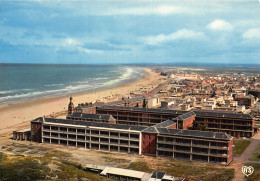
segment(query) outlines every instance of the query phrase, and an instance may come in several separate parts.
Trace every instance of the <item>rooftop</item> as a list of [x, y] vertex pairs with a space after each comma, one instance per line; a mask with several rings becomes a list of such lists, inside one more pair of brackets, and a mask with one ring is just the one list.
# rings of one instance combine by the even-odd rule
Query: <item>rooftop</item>
[[233, 138], [229, 135], [225, 133], [219, 132], [201, 131], [195, 130], [191, 130], [173, 129], [161, 128], [157, 128], [160, 134], [171, 135], [179, 135], [187, 137], [195, 137], [216, 139], [229, 140]]
[[63, 124], [84, 126], [89, 127], [99, 127], [115, 129], [129, 130], [136, 131], [141, 131], [148, 127], [144, 126], [139, 126], [129, 125], [113, 124], [107, 123], [93, 122], [87, 121], [75, 120], [63, 119], [49, 118], [45, 118], [41, 117], [31, 121], [34, 122], [39, 122], [52, 123], [56, 123]]
[[104, 120], [108, 121], [110, 119], [110, 115], [102, 114], [91, 114], [85, 113], [75, 112], [71, 115], [67, 115], [67, 118], [78, 118], [87, 119], [100, 120]]
[[144, 112], [153, 113], [160, 113], [167, 114], [180, 115], [186, 113], [187, 113], [187, 111], [173, 110], [162, 109], [154, 108], [147, 108], [131, 107], [115, 106], [108, 106], [104, 105], [106, 106], [97, 107], [97, 109], [110, 109], [126, 111]]

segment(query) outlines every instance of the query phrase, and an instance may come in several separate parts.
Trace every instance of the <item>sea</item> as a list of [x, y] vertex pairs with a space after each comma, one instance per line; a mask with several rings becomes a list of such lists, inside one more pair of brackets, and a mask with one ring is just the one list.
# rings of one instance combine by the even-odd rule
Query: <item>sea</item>
[[63, 95], [70, 95], [78, 93], [82, 93], [96, 91], [111, 88], [138, 80], [145, 75], [145, 71], [142, 67], [121, 65], [91, 65], [47, 64], [10, 64], [0, 63], [0, 104], [45, 97], [49, 97]]

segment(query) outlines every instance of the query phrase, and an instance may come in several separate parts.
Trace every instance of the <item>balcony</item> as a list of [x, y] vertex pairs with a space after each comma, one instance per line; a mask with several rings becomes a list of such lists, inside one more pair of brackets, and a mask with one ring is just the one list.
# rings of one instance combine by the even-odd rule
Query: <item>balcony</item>
[[121, 136], [120, 135], [119, 139], [124, 140], [129, 140], [129, 137]]
[[164, 150], [173, 152], [173, 148], [160, 147], [156, 148], [159, 150], [163, 150], [164, 152]]
[[172, 141], [168, 141], [162, 140], [158, 140], [158, 143], [169, 144], [173, 145], [175, 143]]
[[208, 148], [212, 149], [216, 149], [227, 150], [228, 148], [229, 147], [221, 146], [211, 146]]
[[210, 153], [211, 156], [224, 157], [226, 158], [227, 156], [227, 154], [214, 153]]
[[131, 147], [139, 148], [139, 145], [135, 144], [130, 144], [130, 148]]

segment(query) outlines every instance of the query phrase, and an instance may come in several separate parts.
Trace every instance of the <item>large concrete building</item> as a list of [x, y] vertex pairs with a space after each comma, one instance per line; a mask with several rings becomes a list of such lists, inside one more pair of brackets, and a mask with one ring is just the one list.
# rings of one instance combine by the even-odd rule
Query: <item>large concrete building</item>
[[206, 130], [216, 132], [223, 132], [235, 137], [250, 137], [254, 136], [254, 125], [255, 119], [251, 115], [243, 114], [238, 114], [226, 112], [216, 111], [206, 111], [198, 110], [189, 112], [189, 111], [170, 110], [164, 109], [139, 108], [133, 107], [107, 106], [96, 107], [96, 112], [99, 114], [105, 114], [112, 115], [116, 119], [118, 124], [139, 125], [152, 126], [162, 122], [169, 119], [177, 121], [177, 129], [187, 129], [193, 125], [193, 123], [203, 124], [206, 126]]
[[143, 155], [147, 155], [169, 157], [176, 159], [187, 159], [193, 161], [217, 162], [227, 165], [232, 161], [233, 155], [232, 149], [233, 139], [232, 137], [224, 133], [216, 133], [205, 131], [188, 130], [176, 129], [176, 121], [168, 120], [153, 126], [143, 126], [127, 125], [95, 122], [93, 121], [85, 121], [64, 119], [46, 118], [41, 117], [31, 121], [32, 140], [44, 143], [55, 144], [61, 144], [67, 146], [72, 146], [93, 149], [98, 149], [110, 151], [115, 151]]

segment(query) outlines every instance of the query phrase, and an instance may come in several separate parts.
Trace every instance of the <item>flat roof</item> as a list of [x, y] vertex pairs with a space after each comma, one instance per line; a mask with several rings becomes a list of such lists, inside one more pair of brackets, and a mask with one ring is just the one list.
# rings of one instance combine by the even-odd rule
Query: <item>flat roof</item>
[[[225, 118], [244, 119], [253, 119], [252, 115], [244, 114], [231, 113], [216, 111], [210, 111], [208, 110], [204, 111], [200, 110], [188, 111], [175, 110], [154, 108], [145, 108], [133, 107], [115, 106], [111, 106], [103, 105], [105, 106], [97, 107], [97, 109], [107, 109], [127, 111], [144, 112], [151, 113], [155, 113], [170, 114], [178, 116], [178, 115], [182, 115], [186, 113], [191, 113], [186, 115], [189, 116], [187, 115], [191, 116], [194, 113], [196, 117], [216, 117], [221, 118], [225, 117]], [[184, 118], [186, 117], [185, 115]]]
[[[37, 121], [35, 122], [43, 122], [43, 118], [45, 123], [53, 123], [73, 125], [78, 126], [95, 127], [99, 127], [115, 129], [129, 130], [136, 131], [141, 131], [147, 128], [146, 126], [138, 126], [130, 125], [116, 124], [95, 122], [89, 121], [76, 120], [64, 119], [50, 118], [46, 118], [40, 117], [42, 118], [37, 118]], [[32, 122], [34, 122], [33, 120]]]
[[114, 175], [126, 176], [129, 177], [142, 179], [146, 173], [144, 172], [132, 170], [119, 168], [110, 167], [106, 167], [101, 173], [101, 175], [113, 174]]
[[254, 118], [250, 115], [246, 114], [230, 113], [224, 112], [214, 111], [210, 111], [206, 110], [208, 111], [193, 111], [196, 115], [196, 117], [211, 117], [226, 118], [243, 119], [252, 119]]
[[92, 114], [86, 113], [76, 112], [72, 113], [74, 114], [68, 115], [67, 114], [67, 118], [78, 118], [87, 119], [100, 120], [104, 120], [108, 121], [110, 117], [110, 115], [104, 114]]
[[112, 109], [126, 111], [144, 112], [151, 113], [160, 113], [167, 114], [180, 115], [186, 113], [187, 113], [187, 111], [173, 110], [152, 108], [148, 108], [132, 107], [116, 106], [111, 106], [103, 105], [105, 106], [97, 107], [97, 109]]
[[231, 140], [232, 138], [231, 136], [225, 133], [219, 132], [202, 131], [196, 130], [189, 130], [175, 129], [161, 128], [157, 128], [159, 134], [164, 135], [172, 135], [179, 136], [177, 135], [188, 137], [194, 137], [205, 138], [216, 139], [227, 140]]
[[26, 128], [24, 129], [14, 131], [16, 132], [27, 132], [31, 131], [31, 128]]

